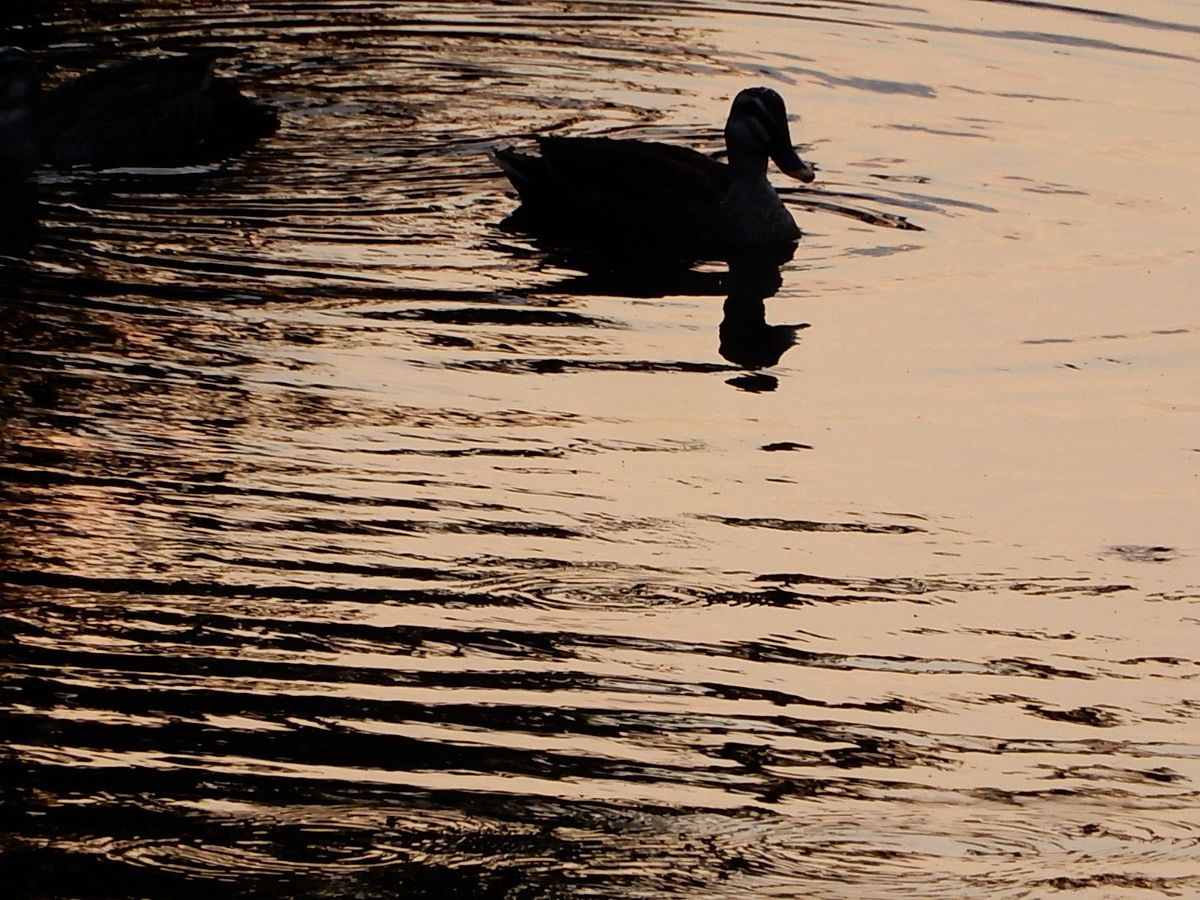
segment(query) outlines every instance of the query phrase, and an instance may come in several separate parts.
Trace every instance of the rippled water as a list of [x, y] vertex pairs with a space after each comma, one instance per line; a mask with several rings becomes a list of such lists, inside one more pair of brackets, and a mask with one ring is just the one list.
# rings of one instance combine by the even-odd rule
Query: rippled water
[[[1149, 0], [1134, 12], [1035, 2], [387, 3], [360, 1], [157, 4], [112, 1], [8, 6], [3, 40], [36, 51], [54, 80], [124, 55], [221, 43], [235, 49], [224, 68], [281, 115], [279, 133], [229, 164], [174, 172], [41, 173], [34, 194], [9, 203], [0, 291], [0, 875], [18, 896], [959, 897], [1200, 896], [1200, 442], [1197, 211], [1200, 206], [1200, 10], [1185, 0]], [[586, 270], [499, 226], [516, 202], [486, 154], [545, 132], [650, 137], [717, 151], [730, 96], [751, 83], [771, 84], [788, 100], [794, 137], [820, 169], [812, 187], [779, 186], [806, 234], [792, 262], [747, 305], [723, 270]]]

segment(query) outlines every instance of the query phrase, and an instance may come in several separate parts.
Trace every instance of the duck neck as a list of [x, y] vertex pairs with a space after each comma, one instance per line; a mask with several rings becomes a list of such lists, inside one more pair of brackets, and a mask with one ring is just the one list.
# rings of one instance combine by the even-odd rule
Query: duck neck
[[29, 105], [15, 105], [0, 108], [0, 180], [8, 177], [25, 175], [33, 169], [37, 158], [37, 147], [34, 134], [33, 111]]
[[765, 154], [740, 149], [730, 148], [728, 162], [734, 179], [738, 181], [757, 181], [766, 177], [768, 158]]
[[41, 94], [40, 82], [35, 78], [16, 80], [5, 85], [0, 94], [0, 130], [7, 134], [15, 130], [28, 128], [33, 119]]

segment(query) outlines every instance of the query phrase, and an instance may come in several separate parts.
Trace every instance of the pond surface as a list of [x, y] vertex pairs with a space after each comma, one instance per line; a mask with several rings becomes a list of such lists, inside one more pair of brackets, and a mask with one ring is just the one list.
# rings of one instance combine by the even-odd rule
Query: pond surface
[[[1200, 7], [1184, 0], [1069, 5], [1029, 2], [322, 2], [136, 3], [7, 5], [0, 39], [37, 53], [51, 83], [121, 57], [214, 44], [232, 48], [221, 67], [280, 114], [279, 133], [230, 163], [174, 172], [40, 172], [0, 253], [0, 878], [20, 897], [1184, 897], [1200, 895], [1200, 227]], [[546, 133], [636, 136], [718, 151], [730, 97], [749, 84], [772, 85], [789, 103], [793, 137], [819, 174], [810, 187], [773, 177], [806, 235], [762, 303], [736, 309], [724, 267], [586, 271], [499, 225], [517, 204], [488, 152]]]

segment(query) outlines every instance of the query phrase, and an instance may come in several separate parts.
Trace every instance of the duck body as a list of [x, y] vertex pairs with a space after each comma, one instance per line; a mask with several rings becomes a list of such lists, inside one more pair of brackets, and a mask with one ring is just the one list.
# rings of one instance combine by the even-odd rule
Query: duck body
[[100, 69], [46, 92], [39, 90], [36, 70], [25, 51], [8, 48], [0, 53], [0, 80], [7, 74], [8, 92], [24, 102], [14, 105], [7, 138], [22, 145], [20, 152], [10, 151], [12, 170], [31, 163], [61, 168], [76, 166], [106, 168], [127, 166], [166, 167], [213, 162], [240, 152], [274, 131], [279, 123], [274, 113], [241, 94], [231, 81], [215, 76], [211, 68], [221, 53], [210, 49], [181, 56], [143, 59]]
[[719, 258], [794, 245], [802, 234], [766, 176], [768, 158], [775, 160], [782, 170], [804, 181], [813, 180], [813, 169], [796, 155], [791, 145], [782, 98], [768, 88], [743, 90], [734, 101], [725, 131], [729, 164], [691, 149], [660, 143], [593, 137], [539, 137], [539, 156], [501, 149], [494, 157], [520, 196], [521, 206], [507, 221], [507, 226], [565, 243], [628, 252]]

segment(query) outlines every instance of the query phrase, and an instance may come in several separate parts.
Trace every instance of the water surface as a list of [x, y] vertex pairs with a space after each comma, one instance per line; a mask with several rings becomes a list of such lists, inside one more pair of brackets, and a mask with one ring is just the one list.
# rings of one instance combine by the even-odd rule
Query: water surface
[[[227, 71], [280, 113], [280, 132], [238, 160], [195, 170], [41, 173], [0, 252], [0, 719], [3, 737], [0, 872], [18, 896], [908, 897], [1189, 896], [1200, 893], [1200, 654], [1200, 321], [1196, 312], [1200, 73], [1195, 5], [1156, 0], [1125, 10], [1028, 2], [205, 3], [115, 3], [15, 6], [1, 40], [31, 48], [54, 81], [122, 56], [221, 43]], [[756, 303], [729, 304], [741, 287], [720, 267], [591, 271], [499, 226], [516, 202], [487, 153], [547, 133], [637, 136], [718, 151], [730, 97], [750, 84], [772, 85], [790, 104], [793, 136], [820, 170], [813, 186], [778, 183], [806, 238]]]

